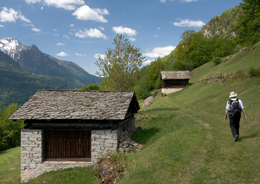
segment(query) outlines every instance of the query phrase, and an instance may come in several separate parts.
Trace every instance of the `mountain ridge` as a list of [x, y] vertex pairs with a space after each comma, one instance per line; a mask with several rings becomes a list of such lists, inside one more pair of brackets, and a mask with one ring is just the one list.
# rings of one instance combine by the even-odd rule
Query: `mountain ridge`
[[71, 87], [65, 79], [56, 77], [52, 77], [45, 75], [39, 75], [32, 72], [26, 69], [21, 66], [16, 62], [8, 55], [0, 51], [0, 106], [4, 107], [12, 103], [17, 103], [20, 105], [27, 101], [31, 95], [32, 95], [40, 89], [70, 89]]
[[33, 44], [30, 46], [22, 45], [21, 41], [11, 37], [7, 37], [0, 40], [0, 50], [11, 57], [11, 58], [21, 66], [27, 69], [32, 71], [37, 74], [42, 75], [46, 75], [54, 77], [58, 77], [63, 78], [68, 81], [73, 88], [79, 88], [83, 86], [87, 85], [91, 83], [101, 83], [101, 78], [90, 74], [73, 62], [69, 61], [63, 61], [45, 53], [41, 52], [37, 46]]

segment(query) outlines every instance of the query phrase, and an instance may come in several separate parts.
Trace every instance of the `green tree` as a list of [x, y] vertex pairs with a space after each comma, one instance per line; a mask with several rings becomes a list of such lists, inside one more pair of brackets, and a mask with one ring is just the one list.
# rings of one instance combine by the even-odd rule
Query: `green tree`
[[140, 48], [137, 48], [130, 44], [130, 42], [126, 39], [125, 39], [123, 35], [117, 35], [114, 39], [113, 45], [116, 47], [114, 49], [108, 48], [106, 52], [106, 57], [99, 57], [98, 61], [95, 63], [99, 68], [101, 72], [97, 72], [96, 74], [104, 78], [103, 82], [105, 83], [107, 90], [118, 90], [122, 91], [127, 90], [134, 85], [135, 82], [138, 77], [138, 72], [142, 64], [145, 60], [140, 51]]
[[210, 42], [209, 44], [210, 40], [208, 38], [203, 35], [202, 31], [201, 31], [194, 34], [194, 43], [191, 50], [188, 55], [189, 59], [190, 60], [192, 61], [195, 68], [200, 66], [204, 64], [205, 63], [209, 62], [211, 58], [210, 53], [211, 55], [211, 51]]
[[95, 84], [90, 84], [86, 86], [81, 87], [83, 88], [77, 89], [79, 90], [83, 90], [87, 91], [92, 90], [100, 90], [99, 86]]
[[152, 88], [152, 87], [149, 82], [147, 78], [147, 69], [143, 69], [142, 75], [140, 79], [139, 79], [137, 83], [134, 87], [133, 89], [135, 92], [136, 96], [138, 100], [148, 98], [146, 97], [150, 96], [150, 92]]
[[149, 82], [153, 89], [159, 89], [161, 87], [161, 83], [160, 76], [161, 71], [165, 70], [167, 66], [165, 65], [167, 64], [163, 63], [161, 58], [157, 58], [155, 61], [151, 62], [151, 63], [148, 69], [147, 73], [147, 77]]
[[176, 52], [177, 60], [182, 61], [184, 61], [188, 59], [188, 55], [192, 48], [195, 42], [195, 31], [193, 30], [187, 30], [183, 32], [181, 37], [181, 41], [176, 48]]
[[189, 53], [191, 52], [193, 47], [195, 43], [195, 31], [193, 30], [187, 30], [185, 31], [184, 31], [181, 37], [182, 40], [180, 42], [176, 48], [176, 61], [173, 66], [174, 69], [181, 70], [192, 70], [193, 68], [193, 63], [190, 59], [189, 57]]
[[19, 120], [18, 121], [14, 121], [7, 119], [20, 107], [16, 104], [12, 103], [12, 104], [2, 110], [1, 108], [0, 111], [0, 150], [8, 149], [20, 145], [20, 134], [21, 130], [23, 127], [24, 126], [23, 121]]
[[260, 39], [260, 0], [243, 0], [242, 7], [242, 8], [244, 11], [244, 12], [243, 16], [240, 16], [238, 24], [234, 29], [236, 33], [237, 35], [238, 33], [237, 42], [240, 44], [247, 46], [247, 45], [251, 45], [257, 43]]

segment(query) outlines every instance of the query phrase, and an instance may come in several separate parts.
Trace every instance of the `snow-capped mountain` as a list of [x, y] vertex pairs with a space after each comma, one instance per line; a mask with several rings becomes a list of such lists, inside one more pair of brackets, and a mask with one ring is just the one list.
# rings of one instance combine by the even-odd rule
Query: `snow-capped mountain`
[[14, 38], [8, 37], [0, 40], [0, 50], [11, 57], [12, 59], [23, 67], [32, 71], [37, 74], [43, 75], [47, 75], [56, 77], [60, 77], [65, 79], [69, 82], [72, 87], [77, 88], [87, 85], [91, 83], [99, 83], [101, 82], [100, 78], [90, 74], [76, 64], [72, 62], [59, 60], [51, 56], [40, 51], [35, 45], [29, 46], [22, 45], [20, 41]]
[[0, 50], [11, 57], [12, 59], [16, 61], [19, 57], [19, 53], [23, 50], [26, 50], [30, 48], [27, 46], [22, 45], [20, 41], [11, 37], [7, 37], [0, 40]]

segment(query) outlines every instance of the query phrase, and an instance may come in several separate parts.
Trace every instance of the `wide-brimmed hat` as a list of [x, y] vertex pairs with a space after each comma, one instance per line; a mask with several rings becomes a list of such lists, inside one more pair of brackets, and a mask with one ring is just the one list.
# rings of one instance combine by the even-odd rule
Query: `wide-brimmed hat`
[[237, 97], [237, 93], [233, 92], [230, 92], [230, 96], [228, 97], [232, 98]]

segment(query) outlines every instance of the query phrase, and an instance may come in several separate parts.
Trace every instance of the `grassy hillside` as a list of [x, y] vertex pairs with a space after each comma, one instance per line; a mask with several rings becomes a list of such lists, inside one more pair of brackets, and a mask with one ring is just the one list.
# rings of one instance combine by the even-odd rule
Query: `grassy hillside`
[[[259, 50], [260, 44], [257, 44], [254, 49], [235, 54], [231, 59], [218, 65], [212, 63], [208, 63], [193, 71], [191, 81], [191, 85], [181, 91], [169, 95], [163, 98], [158, 94], [155, 101], [150, 107], [140, 110], [137, 115], [139, 117], [135, 125], [142, 127], [142, 130], [138, 130], [132, 135], [132, 139], [141, 144], [144, 144], [144, 149], [133, 154], [128, 154], [126, 163], [127, 167], [128, 175], [118, 182], [123, 184], [128, 183], [142, 184], [147, 183], [191, 183], [198, 184], [219, 183], [223, 184], [242, 183], [247, 183], [254, 184], [260, 183], [260, 161], [259, 157], [260, 143], [259, 135], [260, 125], [260, 77], [243, 77], [237, 78], [223, 82], [219, 81], [208, 82], [197, 82], [203, 79], [226, 73], [234, 73], [240, 70], [248, 71], [249, 67], [259, 68]], [[98, 183], [91, 172], [91, 168], [78, 168], [61, 171], [46, 173], [28, 183]], [[235, 91], [243, 101], [248, 117], [247, 121], [241, 120], [240, 138], [238, 142], [234, 142], [234, 139], [231, 133], [228, 120], [224, 120], [224, 116], [226, 101], [231, 91]], [[0, 183], [12, 183], [10, 177], [7, 173], [8, 169], [14, 166], [0, 165], [0, 171], [6, 170], [5, 174], [0, 173]], [[0, 153], [0, 162], [6, 154]], [[19, 173], [14, 173], [14, 178], [20, 177]]]
[[[168, 96], [162, 99], [158, 98], [149, 108], [142, 110], [139, 114], [144, 116], [148, 115], [149, 118], [138, 121], [137, 125], [143, 127], [144, 129], [135, 133], [132, 138], [140, 143], [144, 143], [146, 147], [143, 151], [129, 157], [128, 168], [130, 175], [123, 179], [121, 183], [260, 183], [259, 169], [260, 163], [258, 158], [259, 142], [259, 122], [260, 104], [259, 100], [260, 86], [260, 78], [245, 78], [223, 83], [219, 82], [193, 84], [184, 90]], [[224, 119], [224, 111], [229, 92], [234, 90], [238, 92], [239, 96], [244, 102], [248, 117], [248, 121], [241, 120], [241, 137], [240, 141], [235, 143], [229, 127], [228, 121]]]
[[260, 50], [260, 42], [259, 42], [253, 46], [249, 47], [247, 47], [242, 51], [235, 54], [231, 56], [231, 59], [227, 60], [227, 58], [222, 58], [222, 63], [218, 65], [216, 65], [212, 62], [207, 63], [200, 67], [192, 71], [193, 74], [191, 79], [190, 82], [193, 83], [203, 79], [207, 79], [211, 77], [211, 78], [219, 76], [221, 74], [233, 73], [233, 74], [240, 70], [245, 71], [243, 72], [248, 72], [251, 67], [255, 68], [256, 69], [260, 68], [259, 56]]

